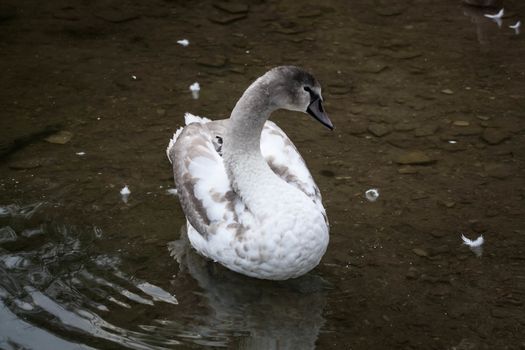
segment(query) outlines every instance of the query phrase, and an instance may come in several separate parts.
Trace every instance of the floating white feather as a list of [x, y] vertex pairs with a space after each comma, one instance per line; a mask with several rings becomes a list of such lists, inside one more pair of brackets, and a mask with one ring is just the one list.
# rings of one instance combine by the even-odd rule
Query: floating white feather
[[378, 198], [379, 197], [379, 193], [378, 189], [374, 188], [370, 189], [365, 192], [365, 196], [367, 200], [371, 202], [375, 202]]
[[516, 29], [520, 28], [521, 24], [521, 21], [516, 22], [514, 25], [510, 25], [509, 28]]
[[475, 240], [471, 240], [462, 234], [461, 237], [463, 241], [463, 245], [464, 244], [472, 248], [474, 248], [479, 247], [483, 245], [484, 241], [483, 235], [481, 235]]
[[190, 91], [192, 92], [192, 96], [194, 99], [198, 99], [199, 97], [200, 89], [200, 85], [197, 81], [189, 86]]
[[126, 203], [128, 202], [129, 194], [130, 196], [131, 192], [126, 184], [121, 190], [120, 193], [122, 197], [123, 202]]
[[182, 40], [179, 40], [176, 42], [180, 45], [185, 47], [188, 46], [190, 42], [188, 41], [190, 40], [184, 39], [180, 39]]
[[491, 19], [501, 19], [503, 17], [504, 13], [504, 9], [502, 8], [498, 13], [493, 15], [489, 14], [485, 14], [484, 16]]
[[514, 29], [516, 35], [520, 34], [521, 21], [519, 21], [514, 24], [515, 25], [510, 25], [509, 28]]
[[178, 194], [178, 192], [176, 188], [169, 188], [171, 189], [167, 189], [166, 192], [167, 194], [177, 196]]

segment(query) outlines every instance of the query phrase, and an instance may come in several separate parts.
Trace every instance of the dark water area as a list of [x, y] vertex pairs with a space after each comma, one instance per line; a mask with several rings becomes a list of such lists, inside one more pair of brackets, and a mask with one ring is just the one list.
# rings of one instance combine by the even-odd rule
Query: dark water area
[[[505, 0], [505, 13], [500, 23], [483, 16], [500, 10], [464, 6], [458, 1], [253, 1], [249, 2], [175, 1], [5, 1], [0, 4], [0, 300], [0, 349], [14, 349], [525, 349], [525, 186], [525, 34], [508, 27], [525, 18], [525, 3]], [[330, 246], [319, 266], [301, 279], [276, 283], [251, 279], [231, 272], [188, 251], [182, 258], [174, 260], [169, 249], [179, 237], [185, 220], [176, 196], [166, 192], [174, 187], [171, 167], [165, 153], [167, 143], [187, 112], [215, 119], [226, 118], [246, 87], [269, 68], [287, 63], [310, 70], [322, 82], [325, 107], [336, 128], [332, 133], [300, 113], [278, 112], [271, 117], [289, 135], [305, 159], [320, 188], [331, 225]], [[483, 251], [472, 251], [462, 242], [461, 233], [473, 240], [483, 234]], [[198, 81], [202, 89], [195, 100], [188, 87]], [[370, 202], [364, 192], [376, 187], [380, 197]], [[126, 203], [118, 192], [127, 184], [131, 192]], [[187, 48], [176, 42], [188, 38]]]

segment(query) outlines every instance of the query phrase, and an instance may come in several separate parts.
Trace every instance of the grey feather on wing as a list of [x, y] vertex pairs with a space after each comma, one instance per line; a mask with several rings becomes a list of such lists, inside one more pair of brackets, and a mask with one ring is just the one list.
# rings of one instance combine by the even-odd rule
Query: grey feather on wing
[[[198, 158], [205, 158], [219, 167], [214, 170], [222, 169], [222, 159], [218, 153], [213, 141], [216, 136], [223, 135], [225, 130], [224, 121], [215, 121], [208, 123], [192, 123], [184, 128], [174, 145], [170, 150], [170, 158], [173, 164], [174, 179], [178, 191], [181, 204], [189, 222], [206, 239], [216, 231], [223, 223], [227, 223], [226, 229], [233, 229], [229, 224], [238, 222], [238, 215], [235, 210], [235, 205], [240, 200], [238, 196], [231, 188], [225, 192], [210, 187], [205, 194], [208, 205], [215, 203], [221, 205], [224, 211], [221, 220], [213, 222], [209, 217], [204, 202], [196, 196], [195, 187], [200, 179], [190, 172], [192, 161]], [[236, 224], [234, 231], [239, 232], [243, 231], [242, 225]]]
[[201, 200], [195, 196], [194, 188], [196, 180], [189, 171], [188, 165], [192, 158], [198, 155], [206, 156], [207, 149], [205, 144], [207, 140], [203, 132], [203, 124], [193, 123], [184, 128], [170, 152], [170, 159], [172, 160], [175, 184], [179, 195], [181, 205], [190, 224], [201, 234], [206, 235], [210, 224], [206, 211]]

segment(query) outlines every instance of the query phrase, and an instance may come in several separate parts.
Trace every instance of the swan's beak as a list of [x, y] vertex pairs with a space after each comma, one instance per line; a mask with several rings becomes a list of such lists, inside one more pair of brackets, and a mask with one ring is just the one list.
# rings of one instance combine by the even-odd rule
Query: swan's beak
[[311, 102], [307, 108], [307, 113], [314, 117], [317, 120], [325, 126], [331, 130], [335, 128], [325, 112], [322, 104], [322, 100], [320, 98], [316, 98], [315, 100]]

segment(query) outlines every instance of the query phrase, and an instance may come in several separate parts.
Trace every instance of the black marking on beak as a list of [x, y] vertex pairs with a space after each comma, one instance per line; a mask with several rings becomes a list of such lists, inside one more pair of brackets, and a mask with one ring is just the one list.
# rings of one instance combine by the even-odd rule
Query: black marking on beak
[[335, 129], [334, 128], [333, 124], [328, 117], [323, 107], [322, 101], [320, 97], [316, 97], [309, 105], [307, 108], [307, 113], [309, 114], [317, 120], [322, 124], [331, 130]]

